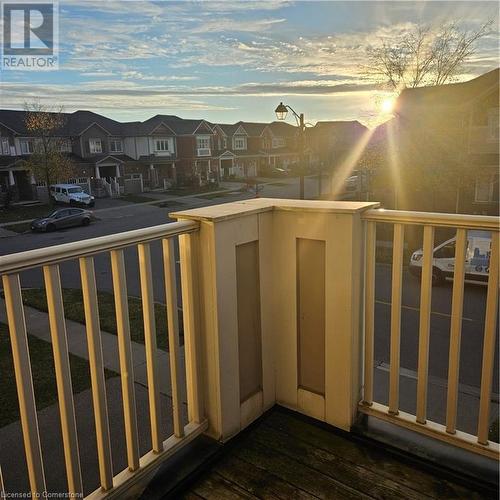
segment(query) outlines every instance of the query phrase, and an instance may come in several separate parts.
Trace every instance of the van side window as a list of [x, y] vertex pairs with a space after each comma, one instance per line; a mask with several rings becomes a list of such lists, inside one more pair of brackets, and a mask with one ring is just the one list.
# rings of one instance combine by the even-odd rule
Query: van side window
[[454, 258], [455, 256], [455, 241], [452, 241], [434, 252], [434, 258]]

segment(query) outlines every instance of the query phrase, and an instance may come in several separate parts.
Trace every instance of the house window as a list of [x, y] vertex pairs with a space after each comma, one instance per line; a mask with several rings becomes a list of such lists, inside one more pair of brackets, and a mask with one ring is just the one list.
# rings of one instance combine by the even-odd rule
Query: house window
[[210, 137], [208, 136], [197, 136], [196, 138], [197, 144], [197, 148], [200, 149], [209, 149], [210, 147]]
[[115, 153], [119, 152], [123, 152], [123, 149], [122, 140], [118, 138], [113, 138], [115, 139], [110, 139], [110, 152], [115, 152]]
[[278, 148], [283, 147], [285, 146], [285, 142], [284, 138], [280, 137], [276, 138], [273, 138], [272, 141], [272, 148]]
[[29, 139], [20, 140], [21, 154], [30, 154], [34, 153], [34, 141]]
[[225, 148], [226, 150], [227, 146], [227, 139], [225, 136], [223, 139], [223, 148]]
[[476, 178], [475, 189], [475, 202], [480, 203], [485, 203], [498, 202], [499, 198], [498, 187], [499, 189], [498, 179], [498, 175], [492, 175], [490, 176], [481, 176]]
[[499, 113], [500, 111], [498, 107], [489, 111], [488, 118], [488, 134], [490, 139], [495, 141], [499, 140], [500, 129], [499, 124]]
[[233, 140], [234, 146], [233, 146], [235, 150], [246, 150], [247, 148], [247, 142], [246, 137], [236, 136]]
[[155, 151], [169, 151], [169, 148], [168, 139], [156, 139], [155, 142]]
[[91, 154], [95, 154], [102, 153], [102, 144], [101, 139], [97, 138], [95, 138], [89, 140], [89, 146], [90, 152]]
[[68, 139], [62, 139], [59, 144], [59, 151], [62, 152], [66, 152], [70, 153], [72, 149], [71, 145], [71, 141]]
[[7, 139], [2, 139], [1, 141], [0, 154], [5, 155], [10, 155], [10, 149], [9, 140]]

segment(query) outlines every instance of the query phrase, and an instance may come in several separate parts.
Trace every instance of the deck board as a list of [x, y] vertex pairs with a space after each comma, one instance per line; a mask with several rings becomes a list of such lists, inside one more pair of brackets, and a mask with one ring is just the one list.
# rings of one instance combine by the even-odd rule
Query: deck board
[[223, 499], [227, 498], [302, 499], [320, 498], [329, 499], [371, 498], [388, 499], [483, 499], [488, 497], [481, 493], [454, 482], [409, 460], [402, 460], [396, 455], [387, 452], [378, 446], [326, 428], [291, 412], [277, 409], [267, 414], [248, 431], [238, 438], [197, 482], [188, 489], [185, 498]]

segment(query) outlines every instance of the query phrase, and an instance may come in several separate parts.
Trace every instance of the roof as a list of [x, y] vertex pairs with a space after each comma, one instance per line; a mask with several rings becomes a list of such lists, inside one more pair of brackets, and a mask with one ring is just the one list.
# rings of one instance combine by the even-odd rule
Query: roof
[[267, 125], [267, 126], [275, 136], [286, 137], [290, 137], [296, 135], [298, 131], [298, 127], [289, 124], [285, 122], [279, 121], [274, 121]]
[[398, 114], [414, 113], [417, 109], [421, 111], [430, 108], [447, 108], [460, 107], [468, 104], [476, 98], [479, 97], [490, 90], [499, 88], [499, 68], [466, 82], [442, 85], [404, 89], [401, 93], [397, 100], [395, 109]]

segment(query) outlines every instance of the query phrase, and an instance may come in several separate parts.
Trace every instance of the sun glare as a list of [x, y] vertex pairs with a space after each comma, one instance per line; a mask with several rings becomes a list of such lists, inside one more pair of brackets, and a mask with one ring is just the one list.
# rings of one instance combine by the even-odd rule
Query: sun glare
[[394, 107], [395, 101], [396, 100], [392, 97], [388, 97], [383, 99], [380, 106], [381, 106], [381, 110], [382, 112], [387, 114], [392, 112]]

